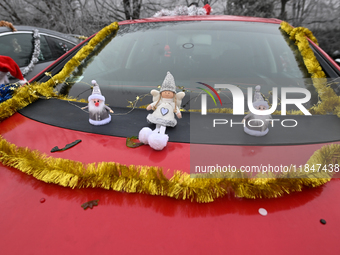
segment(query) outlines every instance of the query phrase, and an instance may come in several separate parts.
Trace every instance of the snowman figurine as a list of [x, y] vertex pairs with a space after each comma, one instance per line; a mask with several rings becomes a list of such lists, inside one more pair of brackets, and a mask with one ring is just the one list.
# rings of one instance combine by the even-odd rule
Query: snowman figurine
[[156, 125], [155, 129], [151, 130], [150, 128], [146, 127], [140, 130], [139, 135], [139, 139], [142, 143], [150, 145], [153, 149], [158, 150], [162, 150], [167, 144], [169, 138], [166, 133], [165, 135], [166, 127], [175, 127], [177, 123], [175, 116], [176, 115], [179, 120], [182, 116], [180, 110], [180, 106], [185, 93], [181, 92], [176, 93], [176, 88], [175, 81], [173, 75], [168, 71], [167, 74], [162, 84], [160, 91], [154, 90], [151, 91], [151, 95], [153, 96], [153, 103], [147, 106], [146, 110], [153, 110], [153, 113], [147, 115], [147, 121]]
[[101, 93], [99, 86], [95, 80], [92, 80], [93, 88], [92, 94], [88, 97], [88, 105], [82, 108], [83, 109], [87, 109], [88, 107], [89, 113], [89, 123], [96, 126], [108, 124], [111, 120], [111, 116], [110, 113], [114, 113], [112, 109], [105, 105], [105, 98]]
[[[250, 135], [255, 136], [262, 136], [266, 135], [269, 131], [268, 127], [271, 119], [272, 119], [272, 115], [259, 115], [251, 113], [247, 114], [242, 121], [243, 124], [245, 122], [244, 128], [244, 132]], [[254, 108], [255, 108], [260, 111], [269, 109], [269, 105], [268, 104], [263, 98], [260, 92], [261, 86], [257, 85], [255, 88], [254, 98], [253, 103]]]

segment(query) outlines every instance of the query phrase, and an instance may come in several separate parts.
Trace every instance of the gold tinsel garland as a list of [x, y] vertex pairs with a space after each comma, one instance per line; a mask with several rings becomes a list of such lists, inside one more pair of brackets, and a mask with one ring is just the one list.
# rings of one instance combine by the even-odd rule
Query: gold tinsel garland
[[[134, 192], [173, 197], [179, 199], [189, 199], [199, 202], [210, 202], [225, 195], [231, 190], [239, 197], [252, 198], [270, 198], [301, 190], [304, 186], [311, 187], [319, 186], [331, 180], [331, 174], [327, 171], [316, 172], [312, 171], [306, 172], [302, 171], [292, 172], [274, 176], [273, 175], [257, 176], [249, 179], [246, 173], [239, 172], [221, 176], [208, 176], [221, 178], [190, 178], [189, 174], [177, 171], [170, 180], [165, 177], [161, 168], [150, 166], [127, 166], [112, 162], [93, 163], [85, 165], [80, 162], [64, 159], [49, 157], [37, 151], [32, 151], [27, 148], [19, 148], [0, 137], [0, 162], [5, 165], [16, 168], [21, 171], [31, 175], [38, 179], [48, 183], [53, 183], [72, 188], [97, 187], [119, 191]], [[55, 85], [64, 81], [72, 72], [93, 50], [106, 36], [117, 31], [118, 23], [113, 23], [101, 31], [66, 64], [62, 71], [44, 83], [34, 83], [17, 90], [12, 98], [1, 104], [0, 121], [10, 116], [20, 109], [35, 101], [39, 96], [50, 97], [59, 97], [52, 91]], [[298, 29], [292, 32], [284, 22], [281, 27], [295, 38], [307, 67], [313, 78], [323, 78], [324, 75], [314, 56], [307, 48], [305, 34], [313, 38], [307, 30]], [[340, 145], [329, 145], [315, 152], [307, 163], [308, 167], [319, 164], [326, 166], [330, 164], [339, 164]], [[314, 82], [323, 102], [327, 100], [327, 96], [334, 96], [323, 83]], [[320, 104], [314, 108], [315, 112], [321, 112]], [[77, 100], [63, 97], [68, 100]]]
[[[309, 45], [307, 38], [308, 38], [313, 42], [318, 45], [317, 40], [309, 29], [302, 27], [294, 28], [286, 22], [282, 22], [279, 27], [288, 34], [290, 39], [294, 41], [297, 46], [302, 57], [305, 65], [312, 78], [313, 84], [316, 89], [321, 100], [314, 106], [308, 110], [313, 114], [319, 114], [323, 115], [325, 114], [332, 113], [340, 118], [340, 97], [338, 96], [327, 82], [326, 76], [322, 69], [313, 52]], [[219, 113], [232, 113], [232, 109], [228, 108], [215, 108], [213, 109], [209, 109], [208, 112]], [[286, 113], [289, 115], [303, 115], [302, 111], [293, 110]], [[281, 111], [275, 111], [272, 115], [277, 115], [281, 114]], [[199, 110], [189, 110], [194, 112]]]
[[60, 83], [64, 82], [65, 80], [95, 48], [99, 44], [108, 36], [112, 34], [115, 35], [118, 29], [118, 23], [114, 22], [97, 33], [88, 43], [88, 44], [81, 48], [71, 60], [67, 62], [61, 71], [57, 74], [50, 78], [47, 82], [41, 83], [34, 82], [34, 83], [26, 85], [15, 91], [12, 98], [2, 103], [1, 104], [0, 121], [12, 115], [19, 110], [25, 107], [35, 101], [40, 97], [44, 97], [48, 98], [55, 97], [62, 99], [66, 99], [72, 101], [77, 101], [76, 99], [70, 98], [63, 96], [59, 96], [53, 91], [55, 86]]
[[[0, 121], [12, 115], [17, 111], [28, 105], [36, 100], [41, 96], [49, 98], [52, 97], [56, 97], [64, 100], [68, 100], [84, 102], [84, 100], [79, 100], [65, 96], [58, 95], [52, 90], [56, 85], [65, 81], [75, 68], [79, 66], [82, 60], [92, 52], [96, 45], [100, 43], [106, 36], [117, 31], [118, 29], [118, 23], [115, 22], [101, 30], [95, 37], [90, 40], [89, 44], [85, 46], [65, 65], [61, 72], [54, 76], [45, 83], [36, 83], [25, 86], [16, 91], [12, 99], [10, 99], [1, 104]], [[340, 97], [337, 96], [331, 87], [327, 85], [326, 77], [322, 69], [308, 43], [306, 36], [316, 43], [318, 42], [311, 32], [306, 28], [293, 28], [286, 22], [281, 22], [281, 29], [287, 33], [291, 39], [295, 41], [301, 53], [309, 73], [312, 75], [313, 83], [320, 97], [321, 101], [316, 105], [309, 109], [312, 114], [322, 114], [333, 113], [339, 117], [340, 117]], [[220, 113], [232, 113], [232, 109], [228, 108], [217, 108], [215, 109], [209, 109], [209, 112]], [[286, 114], [295, 115], [302, 115], [301, 111], [291, 111]], [[272, 114], [280, 114], [280, 111], [276, 111]]]
[[[134, 193], [143, 193], [153, 195], [169, 196], [178, 199], [187, 199], [204, 203], [211, 202], [232, 192], [238, 197], [251, 198], [273, 198], [296, 191], [301, 191], [303, 187], [316, 187], [330, 181], [332, 174], [326, 168], [337, 166], [339, 172], [340, 144], [327, 145], [315, 152], [301, 170], [286, 172], [278, 175], [270, 174], [258, 174], [251, 178], [245, 173], [239, 171], [220, 175], [205, 174], [205, 178], [198, 178], [203, 176], [198, 175], [191, 179], [190, 174], [176, 171], [171, 179], [167, 179], [161, 168], [150, 166], [128, 166], [113, 162], [105, 162], [85, 164], [67, 159], [49, 157], [36, 150], [32, 151], [28, 148], [22, 148], [8, 142], [0, 136], [0, 162], [4, 165], [15, 168], [21, 171], [47, 183], [52, 183], [71, 188], [101, 188]], [[313, 169], [322, 171], [305, 171], [305, 169]]]
[[313, 52], [306, 37], [307, 37], [315, 43], [317, 44], [317, 40], [313, 35], [311, 31], [306, 28], [299, 27], [295, 28], [291, 27], [287, 22], [281, 22], [281, 29], [287, 33], [290, 37], [290, 39], [294, 40], [303, 58], [306, 67], [312, 78], [313, 84], [317, 91], [320, 98], [320, 100], [318, 104], [310, 108], [309, 111], [313, 114], [325, 114], [332, 113], [340, 117], [340, 97], [338, 96], [327, 82], [326, 76], [322, 69]]

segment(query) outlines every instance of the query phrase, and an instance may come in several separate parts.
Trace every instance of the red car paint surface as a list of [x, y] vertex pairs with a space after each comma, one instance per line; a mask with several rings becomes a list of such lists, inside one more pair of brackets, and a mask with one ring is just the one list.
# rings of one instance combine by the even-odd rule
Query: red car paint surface
[[[1, 229], [1, 254], [201, 254], [340, 254], [338, 238], [340, 223], [338, 215], [340, 211], [340, 186], [337, 178], [318, 188], [312, 188], [273, 199], [259, 199], [253, 200], [236, 198], [231, 194], [212, 203], [202, 204], [165, 197], [140, 194], [132, 194], [101, 189], [72, 189], [42, 182], [15, 169], [0, 165], [0, 194], [2, 203], [0, 223]], [[6, 140], [19, 146], [37, 150], [50, 156], [70, 159], [86, 163], [106, 161], [118, 162], [124, 164], [161, 166], [170, 178], [174, 170], [189, 172], [190, 145], [182, 143], [171, 143], [162, 151], [154, 151], [147, 146], [132, 149], [126, 147], [124, 138], [92, 134], [64, 129], [36, 122], [17, 113], [0, 123], [0, 133]], [[312, 144], [291, 146], [222, 146], [234, 165], [240, 165], [245, 162], [283, 164], [287, 158], [291, 164], [304, 164], [314, 152], [326, 144]], [[54, 153], [49, 152], [55, 146], [61, 147], [77, 139], [82, 139], [81, 143], [66, 151]], [[100, 203], [92, 209], [83, 210], [80, 204], [98, 199]], [[261, 207], [267, 210], [268, 216], [261, 216], [258, 211]], [[204, 145], [213, 150], [219, 150], [218, 146]], [[321, 224], [320, 219], [324, 219], [327, 224]]]
[[[297, 254], [337, 254], [340, 250], [337, 240], [340, 224], [338, 219], [340, 187], [337, 178], [321, 187], [308, 189], [275, 199], [260, 199], [252, 200], [235, 198], [231, 195], [207, 204], [201, 204], [164, 197], [139, 194], [131, 194], [99, 189], [72, 189], [42, 182], [15, 169], [1, 166], [0, 191], [2, 201], [1, 220], [2, 232], [1, 243], [3, 254], [131, 254], [135, 253], [150, 254], [224, 254], [228, 252], [236, 254]], [[117, 161], [126, 164], [150, 164], [164, 166], [163, 168], [188, 170], [188, 166], [189, 144], [170, 143], [167, 149], [161, 152], [156, 152], [147, 147], [133, 149], [125, 147], [125, 139], [78, 132], [45, 125], [16, 114], [0, 124], [1, 135], [9, 141], [17, 145], [37, 149], [51, 156], [50, 149], [56, 145], [61, 147], [73, 139], [82, 139], [81, 143], [74, 148], [52, 155], [56, 157], [67, 158], [84, 162]], [[322, 144], [303, 146], [265, 147], [250, 147], [245, 149], [240, 146], [230, 146], [230, 152], [244, 160], [253, 156], [251, 151], [259, 150], [270, 157], [277, 153], [276, 149], [289, 151], [298, 154], [302, 161], [310, 156]], [[99, 198], [99, 204], [92, 209], [83, 210], [81, 204]], [[268, 212], [268, 216], [261, 216], [258, 212], [258, 208], [265, 208]], [[168, 160], [174, 157], [183, 157], [180, 161]], [[326, 219], [326, 225], [320, 224], [320, 219]], [[158, 159], [153, 153], [159, 153]]]

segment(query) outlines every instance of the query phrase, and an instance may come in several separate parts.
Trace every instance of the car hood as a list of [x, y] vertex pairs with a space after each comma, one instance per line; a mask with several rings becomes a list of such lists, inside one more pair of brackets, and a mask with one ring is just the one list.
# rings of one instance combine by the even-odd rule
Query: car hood
[[[13, 245], [19, 239], [24, 241], [25, 250], [41, 254], [49, 250], [51, 255], [63, 252], [92, 252], [109, 253], [113, 248], [117, 252], [136, 251], [140, 245], [146, 245], [142, 253], [151, 253], [158, 252], [167, 254], [204, 251], [208, 250], [218, 254], [225, 245], [235, 252], [246, 253], [250, 250], [256, 253], [261, 252], [264, 244], [268, 253], [283, 254], [290, 252], [322, 252], [335, 253], [338, 248], [336, 243], [339, 226], [338, 218], [340, 186], [336, 178], [322, 187], [308, 189], [278, 198], [249, 200], [234, 197], [232, 193], [211, 203], [200, 204], [186, 200], [140, 194], [132, 194], [97, 188], [72, 189], [53, 184], [45, 183], [19, 171], [1, 164], [0, 169], [1, 178], [0, 193], [3, 203], [1, 224], [6, 235], [3, 249], [6, 254], [19, 252], [21, 246]], [[124, 138], [71, 130], [45, 124], [28, 118], [18, 113], [0, 123], [0, 132], [3, 138], [19, 147], [27, 147], [31, 150], [44, 154], [48, 157], [62, 158], [85, 163], [108, 161], [129, 165], [151, 165], [163, 167], [163, 171], [171, 177], [175, 170], [189, 171], [190, 144], [172, 142], [162, 151], [155, 151], [147, 146], [132, 148], [126, 147]], [[326, 144], [311, 144], [307, 145], [281, 146], [223, 146], [230, 160], [241, 158], [245, 161], [252, 159], [259, 162], [269, 158], [272, 164], [281, 163], [290, 158], [297, 164], [303, 164], [314, 152]], [[61, 147], [79, 138], [82, 142], [68, 150], [52, 153], [51, 149], [56, 146]], [[98, 201], [98, 205], [86, 210], [80, 207], [87, 201]], [[309, 241], [319, 237], [320, 233], [327, 236], [323, 242], [308, 245]], [[283, 250], [277, 250], [277, 245], [282, 242], [290, 244]], [[71, 240], [75, 235], [82, 240], [81, 246]], [[259, 214], [260, 207], [267, 211], [267, 217]], [[213, 150], [220, 146], [203, 145]], [[168, 245], [168, 236], [172, 236], [172, 245]], [[195, 243], [194, 247], [188, 248], [187, 242]], [[131, 240], [135, 240], [129, 248], [125, 247]], [[326, 225], [320, 223], [321, 218], [325, 220]], [[196, 242], [204, 238], [206, 242]], [[184, 235], [187, 241], [182, 242]], [[248, 245], [243, 245], [246, 240]], [[100, 242], [105, 239], [105, 243]]]

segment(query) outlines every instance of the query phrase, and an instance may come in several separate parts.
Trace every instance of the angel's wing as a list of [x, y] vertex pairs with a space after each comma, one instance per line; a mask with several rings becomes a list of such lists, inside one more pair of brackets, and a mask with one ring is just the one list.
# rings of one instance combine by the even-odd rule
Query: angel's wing
[[185, 92], [178, 92], [176, 95], [176, 100], [177, 100], [176, 104], [180, 109], [182, 102], [183, 97], [184, 99], [185, 93]]
[[160, 96], [160, 92], [157, 90], [151, 90], [151, 92], [150, 92], [153, 97], [153, 102], [157, 102]]

